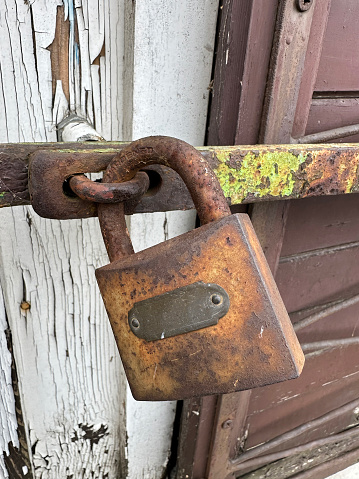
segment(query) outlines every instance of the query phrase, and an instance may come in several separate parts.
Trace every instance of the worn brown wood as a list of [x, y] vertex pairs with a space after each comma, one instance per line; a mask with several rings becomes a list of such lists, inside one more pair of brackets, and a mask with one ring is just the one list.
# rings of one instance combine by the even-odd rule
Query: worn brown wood
[[[358, 347], [354, 345], [333, 350], [328, 350], [321, 353], [312, 353], [307, 356], [305, 369], [301, 377], [296, 380], [287, 382], [280, 385], [267, 387], [263, 390], [254, 390], [248, 413], [248, 422], [250, 426], [250, 432], [246, 444], [247, 449], [263, 443], [279, 436], [299, 426], [317, 418], [346, 404], [357, 399], [359, 359], [356, 353]], [[300, 438], [291, 437], [291, 445], [300, 444]], [[321, 400], [325, 393], [325, 401]], [[312, 376], [313, 369], [316, 376]], [[337, 378], [344, 378], [341, 382]], [[314, 428], [312, 434], [316, 434]], [[330, 425], [326, 424], [327, 430]]]
[[244, 392], [228, 395], [224, 395], [219, 398], [216, 413], [216, 417], [214, 423], [214, 432], [212, 448], [211, 447], [206, 478], [211, 479], [215, 479], [221, 477], [226, 477], [228, 469], [228, 458], [236, 456], [242, 450], [248, 431], [242, 430], [245, 423], [246, 413], [252, 391], [242, 391]]
[[[220, 145], [243, 144], [257, 144], [264, 95], [274, 31], [278, 0], [251, 0], [246, 2], [232, 0], [223, 2], [220, 11], [220, 22], [217, 45], [213, 84], [213, 92], [209, 118], [207, 144]], [[242, 89], [247, 93], [242, 95]]]
[[[294, 448], [306, 449], [308, 444], [314, 446], [313, 442], [320, 441], [323, 445], [326, 444], [325, 432], [328, 427], [332, 427], [332, 435], [340, 434], [344, 430], [349, 429], [358, 425], [358, 416], [356, 412], [358, 405], [358, 400], [356, 399], [305, 423], [295, 427], [289, 431], [282, 434], [250, 449], [241, 454], [230, 461], [230, 470], [243, 463], [243, 469], [248, 470], [270, 462], [268, 456], [276, 455], [277, 460], [294, 454], [290, 451]], [[300, 443], [298, 444], [298, 437], [300, 437]]]
[[336, 472], [342, 468], [354, 463], [358, 460], [359, 455], [358, 451], [359, 441], [359, 435], [352, 434], [352, 437], [347, 437], [342, 439], [338, 438], [337, 442], [331, 444], [308, 448], [308, 450], [300, 452], [282, 460], [278, 460], [268, 465], [249, 473], [239, 476], [243, 479], [265, 479], [269, 477], [272, 479], [286, 479], [290, 477], [297, 479], [325, 479], [328, 475]]
[[328, 298], [332, 298], [337, 292], [344, 292], [350, 288], [354, 288], [359, 282], [359, 271], [357, 267], [357, 263], [359, 259], [359, 241], [322, 249], [315, 250], [281, 258], [276, 279], [280, 290], [287, 308], [291, 312], [317, 304], [325, 303]]
[[[277, 0], [261, 3], [261, 8], [269, 9], [265, 15], [260, 15], [261, 9], [252, 9], [259, 4], [257, 0], [248, 2], [224, 1], [223, 10], [220, 17], [216, 55], [212, 101], [209, 116], [209, 126], [207, 142], [211, 144], [230, 144], [236, 136], [238, 109], [237, 105], [242, 91], [241, 82], [245, 82], [247, 87], [255, 83], [262, 88], [262, 98], [258, 95], [252, 96], [258, 101], [257, 108], [246, 102], [246, 110], [247, 122], [250, 128], [243, 128], [244, 135], [249, 133], [254, 141], [246, 141], [247, 144], [256, 143], [259, 129], [258, 119], [261, 115], [261, 108], [265, 89], [264, 82], [267, 74], [276, 13]], [[233, 432], [241, 429], [246, 409], [250, 395], [250, 390], [232, 395], [213, 398], [207, 397], [203, 398], [200, 411], [201, 421], [193, 415], [182, 414], [182, 432], [179, 439], [179, 447], [177, 479], [211, 477], [218, 473], [220, 478], [226, 469], [229, 451], [224, 449], [232, 442]], [[247, 50], [249, 43], [243, 34], [262, 35], [269, 41], [258, 43], [258, 48], [253, 48], [249, 56]], [[254, 59], [259, 52], [263, 54], [263, 69], [261, 77], [256, 78], [257, 70], [252, 67]], [[234, 411], [240, 411], [229, 427], [221, 428], [220, 419], [225, 418]], [[269, 12], [273, 15], [272, 27], [265, 28]], [[216, 407], [206, 414], [207, 405], [214, 402]], [[191, 402], [187, 400], [184, 404], [185, 411], [191, 410]], [[211, 438], [214, 442], [213, 449], [210, 442], [203, 442], [204, 437]], [[229, 16], [235, 12], [239, 14], [244, 11], [246, 16]], [[240, 46], [232, 40], [242, 38], [242, 42]], [[238, 54], [239, 58], [234, 62], [234, 51]], [[236, 102], [232, 99], [233, 91], [231, 85], [233, 85]], [[212, 454], [218, 449], [222, 450], [220, 454]], [[238, 405], [243, 402], [243, 408], [239, 410]], [[247, 56], [247, 68], [243, 67]], [[228, 35], [233, 42], [227, 43]], [[227, 114], [234, 109], [235, 115]], [[250, 12], [250, 20], [248, 26], [248, 12]], [[233, 410], [233, 398], [236, 405]], [[187, 432], [195, 430], [195, 434]], [[251, 74], [247, 73], [250, 67]], [[256, 95], [259, 89], [255, 88]]]
[[[316, 203], [294, 202], [293, 216], [289, 215], [289, 221], [291, 240], [284, 239], [283, 254], [291, 248], [296, 248], [300, 255], [281, 259], [277, 277], [283, 296], [289, 307], [301, 307], [305, 304], [314, 304], [327, 301], [333, 297], [342, 298], [346, 288], [357, 289], [358, 280], [354, 271], [351, 275], [347, 267], [357, 261], [357, 252], [353, 244], [342, 247], [342, 243], [356, 241], [355, 230], [349, 236], [343, 215], [343, 202], [336, 208], [330, 202], [326, 203], [327, 210], [325, 215], [323, 209], [316, 211]], [[350, 361], [358, 347], [353, 345], [351, 350], [344, 348], [329, 350], [320, 354], [315, 352], [310, 355], [301, 378], [288, 385], [283, 385], [277, 389], [277, 400], [272, 397], [269, 389], [254, 391], [250, 404], [248, 421], [250, 425], [250, 433], [246, 444], [248, 448], [270, 440], [274, 437], [285, 439], [285, 432], [295, 427], [293, 420], [303, 425], [319, 416], [326, 410], [334, 410], [349, 399], [350, 393], [352, 398], [356, 398], [356, 385], [347, 383], [353, 373], [353, 379], [356, 374], [356, 366]], [[253, 478], [268, 476], [277, 478], [298, 477], [317, 478], [320, 471], [312, 467], [330, 459], [333, 453], [333, 448], [328, 448], [329, 454], [325, 454], [323, 449], [315, 452], [310, 457], [310, 463], [301, 456], [301, 464], [295, 456], [275, 463], [248, 475]], [[313, 434], [320, 438], [346, 428], [352, 421], [344, 415], [324, 424], [322, 428], [317, 428], [310, 433], [291, 439], [298, 445], [307, 441]], [[307, 90], [307, 95], [302, 95], [304, 103], [297, 107], [298, 131], [309, 133], [306, 120], [311, 92]], [[316, 132], [332, 128], [326, 122], [337, 120], [336, 127], [345, 125], [339, 115], [326, 114], [318, 110], [317, 120], [325, 124], [318, 123]], [[345, 337], [346, 332], [355, 333], [356, 316], [350, 316], [347, 310], [345, 330], [338, 325], [331, 332], [330, 337]], [[308, 342], [324, 337], [325, 320], [320, 324], [312, 325], [312, 336], [305, 329], [301, 334], [302, 339]], [[303, 232], [295, 214], [300, 206], [303, 210], [302, 216]], [[347, 443], [340, 450], [340, 455], [350, 448]], [[326, 474], [337, 471], [331, 467], [325, 468]], [[278, 405], [277, 411], [269, 410], [276, 401]], [[335, 228], [326, 238], [325, 229]], [[319, 222], [318, 231], [309, 225]], [[300, 283], [294, 284], [299, 275], [302, 279]], [[314, 16], [313, 27], [318, 23]], [[316, 251], [301, 254], [309, 249]], [[244, 463], [241, 473], [246, 473]], [[323, 35], [323, 29], [315, 34]], [[323, 222], [318, 218], [324, 214]], [[283, 272], [288, 266], [291, 271]], [[302, 82], [302, 90], [307, 87]], [[315, 99], [313, 103], [324, 100]], [[309, 117], [310, 123], [312, 113], [311, 109]], [[298, 267], [301, 259], [305, 261]], [[343, 311], [335, 316], [343, 315]], [[288, 281], [293, 283], [290, 288]], [[309, 224], [304, 226], [306, 220]]]
[[289, 216], [281, 256], [287, 256], [302, 252], [314, 250], [320, 248], [326, 248], [338, 244], [344, 244], [357, 241], [359, 237], [359, 217], [358, 213], [359, 205], [359, 196], [339, 195], [334, 198], [332, 197], [311, 198], [300, 200], [295, 200], [291, 202], [291, 213]]
[[[300, 379], [291, 383], [287, 392], [281, 386], [277, 391], [277, 399], [273, 398], [269, 389], [265, 387], [265, 395], [258, 390], [250, 403], [251, 411], [249, 421], [251, 425], [251, 433], [248, 439], [248, 447], [261, 443], [267, 439], [285, 433], [277, 427], [296, 427], [291, 421], [295, 418], [304, 424], [309, 418], [319, 416], [326, 408], [333, 409], [342, 402], [357, 396], [356, 373], [356, 366], [351, 370], [351, 358], [357, 358], [357, 346], [353, 346], [351, 350], [341, 348], [325, 352], [320, 355], [314, 353], [308, 358], [306, 367]], [[317, 275], [317, 283], [314, 282], [314, 288], [320, 284], [322, 293], [329, 292], [333, 282], [337, 281], [336, 296], [342, 298], [342, 280], [346, 278], [347, 272], [347, 264], [358, 261], [353, 257], [345, 264], [340, 260], [334, 266], [329, 264], [334, 255], [328, 247], [329, 258], [321, 258], [323, 266], [327, 270]], [[329, 332], [329, 337], [352, 337], [356, 332], [357, 314], [347, 315], [346, 322], [343, 328], [336, 318], [341, 312], [335, 317], [325, 319], [335, 321], [334, 331]], [[338, 418], [333, 423], [327, 422], [323, 428], [315, 428], [315, 434], [321, 437], [347, 427], [351, 424], [351, 420], [346, 424], [343, 416], [344, 422]], [[323, 320], [322, 325], [313, 325], [311, 333], [301, 334], [301, 338], [306, 342], [325, 338], [328, 328]], [[304, 286], [309, 296], [312, 292], [310, 286], [305, 283], [312, 278], [307, 274], [302, 284], [294, 288], [289, 288], [283, 293], [285, 300], [290, 294], [293, 299], [302, 293]], [[291, 219], [287, 231], [289, 239], [297, 232], [302, 239], [308, 237], [310, 225], [301, 232], [300, 227], [296, 227], [295, 219]], [[329, 227], [336, 227], [337, 235], [332, 235], [332, 241], [341, 241], [340, 230], [344, 229], [343, 236], [347, 237], [347, 229], [345, 229], [345, 208], [342, 218], [343, 222], [337, 224], [334, 217]], [[318, 240], [321, 236], [320, 231], [330, 218], [331, 205], [329, 202], [326, 216], [319, 225], [317, 235], [314, 228], [314, 238]], [[317, 214], [310, 221], [314, 221], [324, 213], [323, 209], [316, 212], [315, 207], [305, 210], [307, 214], [311, 211]], [[349, 242], [349, 248], [339, 248], [339, 252], [347, 254], [356, 249], [351, 247]], [[291, 272], [282, 281], [283, 285], [296, 275]], [[270, 408], [278, 401], [278, 413], [267, 409], [270, 403]], [[323, 282], [328, 274], [333, 278], [326, 286]], [[354, 279], [352, 291], [357, 291], [358, 282]], [[274, 478], [279, 470], [275, 463], [273, 467]], [[315, 468], [308, 477], [317, 478]], [[286, 248], [286, 237], [283, 250], [290, 251], [291, 244]], [[315, 265], [316, 274], [320, 266], [318, 262]], [[298, 248], [300, 242], [298, 238], [294, 248]], [[295, 441], [300, 444], [300, 438], [298, 434]], [[312, 463], [316, 464], [320, 458], [315, 458]], [[348, 380], [354, 380], [354, 384], [348, 384]], [[265, 419], [270, 420], [266, 428]], [[302, 299], [306, 302], [305, 291]], [[322, 399], [325, 393], [325, 406]], [[281, 263], [278, 276], [281, 275]], [[271, 418], [276, 418], [274, 425]], [[303, 439], [308, 440], [308, 433]], [[304, 201], [297, 204], [303, 206]], [[349, 210], [348, 219], [352, 215]], [[298, 273], [303, 274], [299, 268]], [[290, 477], [285, 475], [277, 477]], [[326, 242], [324, 237], [321, 242]], [[310, 250], [309, 257], [313, 254]], [[307, 387], [302, 383], [307, 382]]]
[[[236, 126], [237, 130], [235, 138], [235, 144], [253, 144], [258, 143], [258, 137], [260, 129], [265, 92], [274, 34], [279, 0], [253, 0], [247, 43], [242, 83], [242, 87], [244, 94], [241, 95], [237, 121]], [[236, 28], [241, 28], [237, 18], [235, 21]]]
[[[228, 458], [237, 455], [244, 446], [246, 438], [246, 423], [247, 409], [252, 391], [248, 391], [240, 394], [221, 397], [217, 413], [217, 417], [213, 434], [213, 444], [206, 478], [225, 477], [228, 466]], [[289, 204], [273, 205], [270, 209], [266, 206], [252, 208], [252, 219], [272, 269], [275, 270], [278, 263]], [[259, 130], [259, 121], [249, 129], [254, 143]], [[247, 62], [247, 82], [253, 72], [252, 66], [253, 62], [248, 53]], [[246, 103], [243, 99], [242, 109], [246, 107], [254, 96], [252, 91], [246, 98]], [[238, 142], [239, 132], [246, 130], [240, 122], [237, 134]], [[222, 427], [223, 424], [229, 424], [225, 421], [230, 421], [230, 427]], [[274, 140], [276, 134], [272, 131], [272, 139]], [[253, 26], [255, 17], [252, 11]], [[274, 234], [276, 241], [271, 243]], [[268, 28], [264, 30], [268, 37]], [[266, 126], [271, 127], [270, 120]], [[239, 28], [240, 22], [239, 20], [236, 27]], [[261, 88], [264, 93], [263, 82]], [[262, 226], [266, 224], [267, 228]]]
[[[329, 457], [325, 457], [326, 461], [311, 470], [304, 472], [298, 479], [310, 479], [314, 477], [317, 479], [326, 479], [330, 475], [334, 474], [345, 469], [359, 461], [359, 452], [358, 448], [355, 448], [356, 444], [355, 440], [351, 445], [346, 441], [340, 446], [343, 446], [340, 451], [337, 445], [332, 446], [331, 451], [329, 453]], [[354, 450], [350, 451], [353, 446]], [[341, 451], [344, 453], [340, 456]], [[318, 453], [316, 457], [319, 457]], [[301, 458], [301, 459], [303, 463], [303, 458]]]
[[181, 423], [178, 449], [177, 453], [176, 478], [196, 477], [200, 478], [205, 477], [207, 468], [207, 462], [212, 436], [212, 430], [217, 408], [218, 396], [206, 396], [206, 397], [190, 399], [183, 402], [182, 418]]
[[297, 102], [295, 117], [291, 134], [293, 138], [298, 138], [305, 135], [311, 103], [320, 61], [322, 57], [322, 51], [323, 39], [326, 32], [331, 3], [331, 0], [316, 1], [313, 7], [315, 10], [309, 35], [308, 46], [305, 59], [304, 68], [299, 91], [299, 95], [300, 101]]
[[290, 205], [290, 201], [285, 202], [265, 203], [262, 205], [253, 205], [250, 209], [251, 220], [254, 226], [262, 248], [266, 256], [267, 261], [270, 266], [273, 275], [276, 275], [283, 242]]
[[[207, 143], [217, 145], [233, 145], [236, 132], [236, 124], [241, 93], [241, 88], [246, 50], [248, 32], [253, 0], [245, 2], [230, 0], [231, 1], [221, 2], [219, 13], [220, 32], [217, 38], [216, 53], [216, 60], [214, 74], [213, 85], [212, 106], [210, 111]], [[233, 24], [236, 18], [241, 18], [241, 29], [235, 28]], [[232, 81], [234, 77], [237, 81]]]
[[278, 7], [276, 27], [269, 71], [259, 142], [268, 144], [275, 143], [286, 143], [290, 141], [291, 134], [296, 111], [300, 85], [305, 62], [307, 48], [312, 21], [315, 9], [311, 8], [305, 12], [300, 12], [292, 1], [281, 0]]
[[[208, 479], [215, 479], [222, 476], [228, 468], [228, 462], [229, 458], [238, 456], [244, 449], [249, 430], [247, 421], [248, 409], [253, 391], [249, 390], [240, 393], [222, 396], [219, 400], [217, 408], [217, 417], [214, 426], [213, 444], [211, 451], [210, 461], [208, 465]], [[286, 222], [289, 209], [289, 202], [281, 203], [277, 202], [271, 205], [265, 204], [260, 209], [256, 206], [251, 208], [251, 219], [271, 270], [274, 274], [277, 268], [284, 235]]]
[[[324, 445], [327, 435], [336, 434], [357, 423], [356, 406], [352, 407], [350, 401], [357, 402], [358, 378], [357, 344], [310, 352], [304, 374], [297, 380], [244, 393], [235, 410], [236, 395], [221, 398], [218, 404], [216, 420], [212, 434], [213, 442], [207, 475], [198, 477], [240, 477], [285, 479], [291, 476], [318, 479], [354, 462], [357, 458], [358, 441], [355, 437], [337, 444], [313, 448], [307, 453], [297, 453], [307, 442], [320, 440]], [[266, 109], [261, 138], [269, 142], [288, 141], [288, 138], [358, 123], [358, 102], [353, 91], [348, 91], [343, 94], [318, 89], [312, 101], [316, 70], [322, 60], [320, 43], [329, 39], [326, 27], [329, 2], [317, 2], [304, 14], [289, 10], [295, 2], [280, 2], [277, 24], [277, 45], [273, 51], [267, 94]], [[295, 308], [314, 306], [314, 311], [319, 311], [332, 301], [346, 299], [357, 292], [359, 281], [354, 265], [358, 262], [358, 227], [356, 219], [357, 198], [337, 197], [333, 202], [322, 199], [293, 201], [289, 212], [286, 232], [283, 237], [283, 248], [277, 276], [285, 300], [292, 309], [294, 322], [306, 316], [308, 311], [296, 312]], [[306, 343], [357, 336], [358, 303], [323, 318], [300, 331], [300, 338]], [[254, 456], [252, 465], [244, 463], [230, 468], [227, 458], [234, 458], [252, 447], [251, 452], [255, 456], [257, 445], [259, 455], [263, 443], [268, 445], [268, 451], [277, 453], [292, 447], [289, 457], [264, 466]], [[253, 217], [259, 225], [270, 212], [263, 206], [254, 206]], [[353, 33], [344, 28], [341, 34], [348, 37], [339, 41], [344, 44]], [[241, 92], [239, 117], [248, 85]], [[330, 9], [329, 24], [336, 21], [335, 10]], [[226, 417], [233, 421], [228, 429], [221, 427]], [[344, 68], [335, 65], [337, 78], [343, 75]], [[342, 15], [349, 3], [338, 2]], [[277, 231], [272, 229], [273, 243], [278, 243]], [[281, 244], [271, 250], [275, 259]], [[296, 427], [304, 427], [302, 434], [296, 434]], [[264, 241], [262, 245], [270, 250], [271, 244]], [[248, 66], [243, 66], [243, 75], [245, 79]], [[324, 419], [319, 428], [317, 421], [324, 415]], [[303, 19], [310, 11], [313, 19]], [[261, 227], [257, 226], [257, 232], [262, 236]], [[248, 30], [248, 39], [251, 31], [251, 21]], [[279, 441], [272, 447], [275, 437]], [[246, 55], [251, 50], [247, 44]]]
[[[288, 82], [286, 75], [290, 70], [291, 80], [299, 86], [304, 60], [304, 56], [300, 49], [300, 43], [305, 39], [305, 35], [293, 42], [292, 33], [295, 37], [294, 27], [306, 31], [310, 28], [312, 18], [310, 14], [306, 20], [300, 16], [296, 26], [292, 25], [292, 31], [289, 33], [291, 16], [298, 17], [298, 12], [294, 12], [290, 2], [279, 2], [269, 73], [269, 78], [266, 90], [261, 129], [259, 139], [269, 143], [273, 142], [278, 143], [285, 142], [291, 132], [294, 119], [294, 113], [297, 103], [296, 90], [291, 91], [284, 82]], [[272, 205], [254, 205], [251, 210], [251, 217], [262, 246], [273, 273], [276, 274], [283, 242], [290, 206], [290, 202], [283, 204], [276, 203]], [[257, 392], [253, 390], [248, 395], [248, 402], [240, 424], [240, 430], [246, 432], [242, 436], [242, 451], [232, 451], [231, 458], [247, 449], [247, 441], [251, 433], [249, 425], [248, 418], [252, 397]], [[284, 55], [283, 46], [289, 59], [287, 63], [282, 60]], [[298, 59], [293, 63], [294, 58]]]
[[[351, 291], [341, 291], [335, 295], [339, 299], [326, 303], [318, 304], [313, 308], [301, 310], [293, 313], [290, 316], [297, 327], [301, 320], [308, 320], [308, 315], [322, 316], [312, 323], [301, 329], [297, 330], [297, 334], [302, 344], [310, 345], [317, 342], [330, 341], [336, 341], [347, 338], [350, 340], [358, 340], [359, 330], [358, 318], [359, 312], [357, 284]], [[335, 305], [334, 310], [329, 314], [325, 313], [326, 308], [334, 303]], [[343, 307], [343, 303], [349, 303], [347, 307]]]
[[[307, 135], [343, 126], [354, 125], [358, 123], [358, 118], [359, 98], [334, 98], [315, 98], [312, 100], [306, 130]], [[341, 142], [359, 142], [359, 134], [348, 136], [334, 140], [340, 144]]]
[[321, 59], [314, 89], [321, 92], [326, 91], [343, 92], [359, 90], [359, 59], [358, 55], [359, 45], [359, 39], [357, 33], [357, 26], [359, 11], [359, 3], [355, 0], [333, 0], [332, 2], [327, 31], [326, 31]]

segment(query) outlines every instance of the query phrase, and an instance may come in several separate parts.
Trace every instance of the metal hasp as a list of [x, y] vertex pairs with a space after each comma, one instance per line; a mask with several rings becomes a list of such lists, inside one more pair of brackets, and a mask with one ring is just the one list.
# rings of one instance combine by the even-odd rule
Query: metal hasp
[[[359, 164], [359, 148], [357, 144], [334, 144], [307, 145], [267, 145], [223, 147], [204, 147], [198, 149], [211, 166], [219, 180], [229, 204], [252, 203], [273, 200], [303, 198], [317, 196], [356, 193], [359, 188], [358, 168]], [[0, 144], [0, 207], [30, 204], [29, 188], [32, 192], [33, 205], [47, 203], [47, 217], [60, 219], [81, 218], [97, 215], [97, 206], [93, 202], [67, 195], [63, 187], [65, 181], [76, 174], [104, 171], [113, 157], [125, 148], [128, 144], [111, 142], [89, 142], [85, 143], [56, 143]], [[129, 210], [126, 214], [194, 208], [193, 202], [180, 176], [172, 170], [163, 166], [153, 165], [146, 168], [150, 178], [150, 188], [135, 207]]]
[[148, 299], [135, 303], [128, 315], [130, 328], [137, 337], [150, 341], [160, 340], [192, 331], [215, 325], [228, 312], [230, 304], [229, 298], [227, 293], [221, 286], [214, 284], [206, 284], [200, 281]]
[[[176, 169], [188, 187], [201, 221], [201, 227], [148, 249], [134, 254], [126, 229], [122, 205], [100, 204], [98, 213], [105, 242], [111, 263], [95, 271], [97, 280], [106, 307], [132, 393], [137, 400], [165, 400], [182, 399], [204, 395], [227, 393], [261, 386], [297, 377], [303, 368], [304, 358], [290, 321], [249, 218], [246, 214], [231, 215], [217, 178], [201, 154], [191, 146], [177, 139], [162, 137], [151, 137], [136, 141], [115, 158], [104, 175], [105, 182], [126, 181], [145, 165], [157, 162]], [[201, 329], [193, 330], [193, 320], [189, 313], [183, 320], [187, 319], [187, 326], [179, 320], [177, 335], [163, 338], [163, 312], [158, 322], [145, 317], [156, 298], [170, 297], [198, 282], [218, 285], [227, 292], [230, 303], [229, 310], [218, 322]], [[134, 328], [141, 329], [144, 324], [148, 338], [134, 332]], [[207, 295], [215, 302], [222, 302], [215, 292]], [[179, 315], [169, 320], [171, 329]], [[154, 332], [149, 333], [152, 321]], [[137, 314], [140, 304], [141, 314]]]
[[143, 172], [139, 172], [132, 180], [119, 184], [104, 183], [99, 181], [93, 181], [84, 175], [74, 175], [68, 180], [69, 186], [74, 193], [80, 198], [87, 201], [91, 201], [95, 203], [109, 203], [124, 202], [130, 199], [139, 198], [147, 192], [149, 185], [149, 178], [147, 174]]

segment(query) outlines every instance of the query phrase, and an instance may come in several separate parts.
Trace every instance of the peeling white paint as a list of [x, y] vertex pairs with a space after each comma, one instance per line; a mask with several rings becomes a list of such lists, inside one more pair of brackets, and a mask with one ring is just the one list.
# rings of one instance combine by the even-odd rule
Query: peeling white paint
[[[28, 427], [29, 443], [34, 452], [31, 458], [36, 477], [61, 479], [72, 474], [76, 477], [119, 477], [119, 464], [128, 458], [129, 478], [159, 478], [166, 467], [171, 439], [175, 403], [143, 403], [134, 401], [126, 384], [116, 347], [95, 282], [94, 269], [108, 261], [96, 219], [60, 222], [41, 219], [29, 208], [18, 207], [0, 211], [2, 230], [7, 233], [0, 238], [1, 282], [14, 343], [14, 352], [20, 380], [20, 390], [25, 423]], [[218, 0], [183, 2], [156, 0], [152, 2], [123, 0], [37, 0], [31, 3], [20, 0], [3, 0], [0, 9], [0, 107], [5, 114], [0, 116], [0, 142], [37, 141], [56, 141], [58, 123], [70, 113], [86, 118], [104, 138], [118, 140], [136, 138], [151, 134], [162, 134], [176, 136], [197, 145], [202, 144], [204, 138]], [[194, 213], [175, 212], [136, 216], [130, 219], [130, 230], [136, 249], [142, 249], [193, 228]], [[65, 5], [64, 17], [70, 20], [69, 69], [69, 99], [65, 95], [63, 82], [58, 79], [53, 99], [50, 54], [49, 47], [55, 38], [57, 7]], [[16, 441], [16, 429], [8, 414], [9, 437]], [[31, 309], [24, 313], [19, 307], [22, 300], [31, 302]], [[77, 21], [78, 43], [74, 34]]]
[[[124, 402], [127, 388], [114, 339], [97, 288], [94, 275], [95, 267], [108, 261], [97, 220], [60, 222], [41, 219], [29, 208], [19, 207], [0, 211], [3, 235], [0, 240], [1, 282], [3, 287], [9, 321], [12, 332], [24, 418], [28, 431], [32, 464], [36, 477], [51, 478], [103, 476], [118, 477], [126, 438]], [[85, 79], [77, 67], [79, 63], [73, 36], [70, 57], [70, 103], [66, 98], [61, 80], [57, 82], [54, 103], [52, 97], [52, 84], [49, 46], [55, 37], [57, 6], [62, 6], [62, 1], [40, 0], [30, 3], [17, 0], [7, 0], [0, 5], [0, 35], [4, 48], [0, 48], [0, 102], [2, 107], [0, 141], [56, 141], [56, 124], [68, 114], [70, 108], [83, 113], [85, 106], [81, 101], [85, 88], [88, 104], [92, 103], [93, 89], [90, 75]], [[119, 131], [119, 124], [116, 97], [118, 88], [115, 84], [103, 115], [107, 114], [106, 124], [113, 124], [113, 131]], [[107, 24], [121, 26], [121, 5], [113, 0], [111, 21]], [[17, 444], [10, 407], [5, 426], [14, 430], [13, 444]], [[74, 22], [73, 2], [67, 2], [65, 14]], [[31, 309], [24, 313], [19, 307], [23, 298], [31, 302]], [[110, 57], [117, 60], [118, 51], [114, 42]], [[89, 52], [89, 46], [82, 43], [82, 52]], [[109, 68], [107, 57], [102, 67]], [[117, 62], [112, 65], [115, 77]]]
[[9, 443], [12, 442], [13, 446], [18, 448], [19, 444], [17, 432], [17, 424], [15, 406], [15, 401], [12, 387], [11, 368], [12, 358], [7, 346], [7, 341], [5, 332], [8, 327], [5, 311], [2, 293], [0, 289], [0, 431], [0, 477], [9, 478], [6, 470], [4, 462], [3, 454], [9, 455]]

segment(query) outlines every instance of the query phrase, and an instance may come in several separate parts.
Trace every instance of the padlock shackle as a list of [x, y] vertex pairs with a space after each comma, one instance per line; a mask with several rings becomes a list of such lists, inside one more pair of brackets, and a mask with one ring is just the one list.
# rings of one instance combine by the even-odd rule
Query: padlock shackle
[[[133, 142], [113, 158], [104, 174], [103, 181], [113, 183], [127, 181], [133, 178], [138, 170], [152, 164], [158, 164], [172, 168], [181, 176], [189, 191], [202, 224], [213, 222], [231, 214], [230, 210], [218, 180], [205, 158], [193, 147], [184, 141], [174, 138], [163, 136], [151, 136]], [[107, 250], [111, 261], [133, 253], [132, 245], [125, 225], [124, 210], [123, 204], [98, 204], [98, 214], [102, 232]]]

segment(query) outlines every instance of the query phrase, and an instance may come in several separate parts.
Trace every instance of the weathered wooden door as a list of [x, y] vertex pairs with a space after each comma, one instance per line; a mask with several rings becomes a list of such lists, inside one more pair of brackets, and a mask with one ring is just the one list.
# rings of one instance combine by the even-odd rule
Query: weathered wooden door
[[[94, 269], [107, 261], [96, 220], [51, 221], [38, 217], [29, 206], [1, 210], [0, 269], [2, 292], [0, 307], [0, 477], [21, 478], [159, 478], [164, 474], [170, 449], [174, 411], [174, 403], [147, 404], [134, 402], [127, 387], [117, 351], [96, 286]], [[59, 125], [65, 117], [69, 119], [63, 140], [87, 139], [126, 140], [152, 134], [173, 135], [197, 145], [203, 144], [213, 53], [218, 1], [112, 0], [3, 0], [0, 4], [0, 142], [57, 142]], [[194, 214], [163, 213], [131, 218], [130, 227], [136, 249], [140, 249], [192, 228]]]
[[[323, 478], [359, 460], [358, 395], [359, 351], [358, 333], [359, 291], [358, 261], [359, 257], [358, 212], [359, 200], [355, 195], [266, 204], [248, 209], [306, 354], [306, 365], [299, 379], [255, 390], [219, 397], [211, 397], [186, 402], [184, 406], [177, 477], [208, 478]], [[222, 4], [207, 144], [293, 143], [293, 150], [297, 142], [358, 141], [359, 54], [356, 27], [359, 16], [359, 2], [342, 0], [308, 0], [226, 1]], [[330, 191], [331, 185], [323, 178], [317, 177], [316, 192]]]

